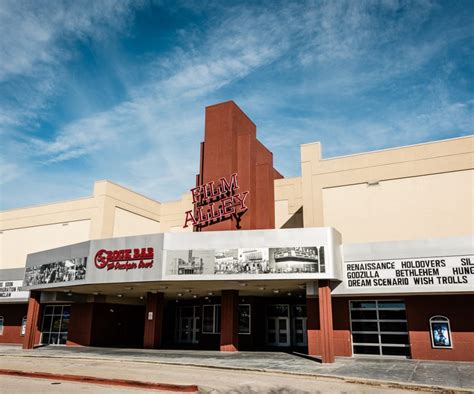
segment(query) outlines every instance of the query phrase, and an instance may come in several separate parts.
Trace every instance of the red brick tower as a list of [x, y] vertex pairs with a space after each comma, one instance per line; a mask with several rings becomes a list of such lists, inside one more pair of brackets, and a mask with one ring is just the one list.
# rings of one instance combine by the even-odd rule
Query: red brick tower
[[200, 227], [194, 227], [195, 231], [206, 231], [248, 229], [273, 229], [275, 225], [274, 206], [274, 180], [283, 176], [273, 168], [273, 155], [256, 137], [256, 126], [238, 106], [233, 101], [229, 101], [207, 107], [205, 117], [205, 135], [204, 140], [201, 144], [201, 153], [199, 173], [196, 178], [196, 185], [200, 186], [212, 181], [217, 183], [221, 177], [229, 179], [234, 172], [238, 174], [238, 192], [249, 191], [244, 204], [249, 208], [240, 215], [229, 215], [225, 218], [215, 220], [210, 224]]

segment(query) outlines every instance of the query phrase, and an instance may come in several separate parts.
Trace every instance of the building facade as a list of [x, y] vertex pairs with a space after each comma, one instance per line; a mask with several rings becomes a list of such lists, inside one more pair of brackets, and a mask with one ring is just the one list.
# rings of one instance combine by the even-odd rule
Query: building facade
[[206, 108], [204, 139], [196, 182], [178, 202], [160, 203], [108, 181], [95, 182], [93, 197], [0, 213], [1, 224], [0, 301], [0, 343], [21, 343], [26, 350], [40, 344], [127, 347], [216, 349], [227, 351], [262, 349], [294, 349], [333, 363], [335, 356], [409, 357], [415, 359], [474, 361], [474, 136], [327, 159], [322, 158], [320, 143], [301, 145], [301, 177], [285, 178], [273, 167], [273, 155], [256, 137], [256, 125], [231, 101]]

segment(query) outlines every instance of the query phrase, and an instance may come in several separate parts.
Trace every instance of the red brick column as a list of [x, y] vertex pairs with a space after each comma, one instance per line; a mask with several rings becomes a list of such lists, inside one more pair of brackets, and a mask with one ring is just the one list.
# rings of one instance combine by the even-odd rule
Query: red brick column
[[161, 345], [163, 322], [164, 300], [164, 293], [148, 293], [147, 295], [145, 315], [144, 340], [144, 348], [159, 348]]
[[307, 297], [307, 333], [308, 351], [308, 355], [315, 356], [320, 355], [319, 346], [319, 334], [320, 329], [319, 324], [319, 309], [318, 298], [312, 298]]
[[40, 291], [31, 291], [29, 300], [28, 304], [27, 321], [26, 330], [25, 335], [23, 339], [23, 349], [33, 349], [35, 345], [39, 344], [40, 336], [40, 327], [39, 329], [40, 321]]
[[322, 363], [333, 363], [335, 359], [334, 348], [334, 339], [333, 326], [332, 309], [330, 280], [320, 280], [318, 288], [319, 302], [320, 329], [321, 351]]
[[220, 347], [220, 351], [231, 352], [238, 351], [238, 342], [239, 338], [238, 333], [238, 290], [223, 290], [221, 298], [221, 324]]

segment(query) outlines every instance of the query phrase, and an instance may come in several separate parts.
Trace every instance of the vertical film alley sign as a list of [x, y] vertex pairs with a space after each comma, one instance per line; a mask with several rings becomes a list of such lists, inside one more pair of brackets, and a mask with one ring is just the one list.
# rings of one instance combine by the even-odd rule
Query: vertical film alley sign
[[249, 192], [238, 192], [238, 176], [236, 172], [227, 179], [223, 177], [216, 182], [212, 181], [191, 189], [194, 209], [185, 212], [185, 220], [183, 228], [187, 227], [191, 224], [197, 229], [229, 219], [235, 218], [237, 227], [240, 228], [239, 223], [242, 216], [248, 209], [245, 202]]

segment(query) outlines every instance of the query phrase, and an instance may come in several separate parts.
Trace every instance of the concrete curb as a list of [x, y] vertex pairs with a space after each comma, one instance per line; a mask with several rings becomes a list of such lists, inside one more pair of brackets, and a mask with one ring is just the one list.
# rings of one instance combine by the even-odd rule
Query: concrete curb
[[58, 380], [92, 384], [96, 384], [112, 386], [120, 386], [124, 387], [145, 389], [165, 391], [176, 392], [198, 392], [198, 386], [194, 385], [182, 385], [146, 382], [122, 379], [102, 378], [90, 376], [63, 374], [58, 374], [43, 372], [29, 372], [17, 370], [0, 369], [0, 375], [34, 378], [39, 379]]
[[[474, 394], [474, 388], [465, 388], [433, 385], [418, 383], [404, 383], [395, 381], [369, 378], [364, 378], [336, 375], [317, 373], [296, 372], [276, 369], [235, 367], [233, 366], [220, 366], [208, 364], [199, 364], [171, 362], [159, 360], [159, 361], [139, 359], [120, 359], [122, 361], [151, 364], [179, 366], [199, 368], [205, 368], [222, 370], [254, 372], [295, 376], [318, 378], [329, 380], [340, 381], [348, 383], [360, 384], [377, 387], [381, 387], [394, 388], [422, 392], [438, 392], [446, 394], [461, 394], [465, 393]], [[14, 357], [29, 357], [33, 358], [38, 357], [64, 359], [100, 360], [113, 361], [117, 359], [105, 357], [70, 356], [58, 355], [25, 355], [14, 355]]]

